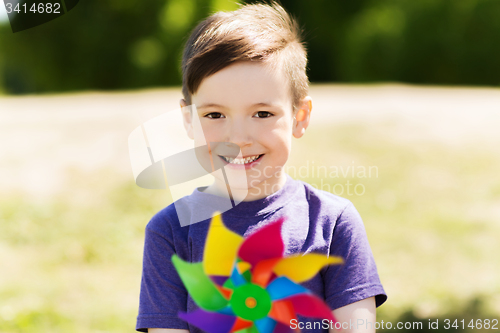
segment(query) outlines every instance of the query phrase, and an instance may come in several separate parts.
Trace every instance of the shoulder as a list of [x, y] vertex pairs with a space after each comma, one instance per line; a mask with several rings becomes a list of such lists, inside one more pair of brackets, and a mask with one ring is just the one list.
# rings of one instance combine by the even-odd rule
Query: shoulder
[[351, 201], [345, 198], [336, 195], [327, 191], [319, 189], [314, 186], [303, 181], [297, 180], [300, 184], [303, 189], [304, 200], [307, 201], [309, 208], [317, 210], [321, 214], [326, 214], [331, 217], [341, 218], [344, 214], [348, 213], [350, 214], [355, 208]]
[[146, 226], [145, 231], [145, 252], [152, 253], [156, 256], [167, 257], [169, 261], [171, 254], [175, 253], [184, 260], [190, 260], [189, 247], [188, 248], [189, 227], [181, 227], [177, 214], [174, 203], [162, 209], [153, 216]]
[[362, 222], [358, 219], [352, 221], [352, 211], [356, 210], [349, 200], [319, 189], [302, 181], [297, 180], [294, 184], [296, 191], [292, 200], [280, 214], [287, 217], [287, 228], [290, 253], [301, 252], [315, 252], [329, 254], [335, 236], [342, 238], [350, 238], [351, 234], [350, 230], [363, 228]]
[[351, 201], [347, 199], [317, 188], [303, 181], [299, 181], [304, 189], [303, 195], [306, 202], [309, 215], [309, 221], [311, 225], [324, 230], [329, 230], [329, 233], [339, 236], [342, 235], [349, 238], [355, 235], [358, 237], [365, 237], [365, 227], [362, 218]]
[[182, 228], [180, 226], [179, 220], [176, 209], [175, 204], [171, 202], [171, 204], [157, 212], [151, 219], [146, 226], [146, 232], [152, 232], [164, 237], [170, 237], [174, 234], [178, 235], [182, 232]]
[[168, 225], [172, 225], [175, 220], [177, 220], [177, 216], [174, 203], [171, 203], [171, 204], [157, 212], [151, 219], [149, 223], [147, 224], [147, 228], [154, 229], [152, 230], [162, 229], [166, 227]]

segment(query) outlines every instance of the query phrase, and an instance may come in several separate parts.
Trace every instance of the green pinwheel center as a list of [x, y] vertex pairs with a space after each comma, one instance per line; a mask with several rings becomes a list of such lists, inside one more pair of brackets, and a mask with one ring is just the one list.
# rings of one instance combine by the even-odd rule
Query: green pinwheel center
[[230, 305], [235, 315], [244, 319], [252, 321], [265, 317], [271, 309], [271, 298], [266, 290], [256, 284], [248, 283], [234, 289], [230, 301]]

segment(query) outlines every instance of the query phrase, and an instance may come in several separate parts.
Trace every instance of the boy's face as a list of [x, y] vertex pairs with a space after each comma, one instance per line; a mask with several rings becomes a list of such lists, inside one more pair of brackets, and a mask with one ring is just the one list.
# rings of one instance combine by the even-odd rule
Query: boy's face
[[[287, 77], [260, 62], [240, 62], [227, 67], [203, 80], [198, 90], [191, 98], [196, 109], [206, 142], [229, 142], [239, 146], [241, 152], [240, 157], [247, 158], [244, 164], [237, 164], [243, 160], [228, 161], [228, 156], [218, 155], [216, 151], [212, 153], [213, 158], [221, 159], [226, 166], [225, 170], [245, 170], [247, 178], [246, 184], [249, 194], [245, 200], [253, 200], [267, 196], [282, 187], [287, 176], [281, 171], [290, 155], [292, 135], [300, 139], [308, 125], [311, 108], [310, 96], [301, 101], [298, 112], [293, 113], [292, 98]], [[191, 117], [185, 115], [184, 120], [190, 138], [197, 138], [196, 127], [192, 125]], [[185, 101], [181, 101], [181, 106], [185, 105]]]

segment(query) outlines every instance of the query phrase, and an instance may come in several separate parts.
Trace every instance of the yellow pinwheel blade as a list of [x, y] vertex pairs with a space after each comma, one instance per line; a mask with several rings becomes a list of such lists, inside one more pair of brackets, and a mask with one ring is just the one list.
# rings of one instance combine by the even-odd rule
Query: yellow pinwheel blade
[[326, 265], [337, 264], [343, 263], [343, 259], [340, 257], [327, 257], [321, 254], [314, 253], [310, 253], [302, 256], [295, 256], [283, 258], [274, 268], [274, 272], [279, 276], [285, 276], [297, 283], [301, 283], [310, 279], [316, 275], [321, 268]]
[[244, 238], [225, 227], [222, 221], [220, 213], [216, 211], [212, 218], [207, 237], [204, 252], [204, 257], [203, 264], [204, 270], [207, 275], [215, 275], [230, 276], [234, 262], [236, 258], [238, 249]]
[[251, 266], [249, 263], [245, 262], [238, 262], [237, 265], [237, 267], [240, 273], [243, 273], [252, 267]]

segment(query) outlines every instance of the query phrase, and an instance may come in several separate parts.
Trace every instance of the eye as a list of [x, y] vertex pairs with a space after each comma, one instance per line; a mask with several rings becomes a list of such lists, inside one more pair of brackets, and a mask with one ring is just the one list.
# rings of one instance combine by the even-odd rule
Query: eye
[[256, 118], [265, 118], [272, 117], [273, 115], [273, 114], [267, 111], [258, 111], [256, 115], [259, 116]]
[[221, 113], [217, 112], [212, 112], [207, 114], [203, 117], [206, 117], [210, 119], [219, 119], [224, 117]]

